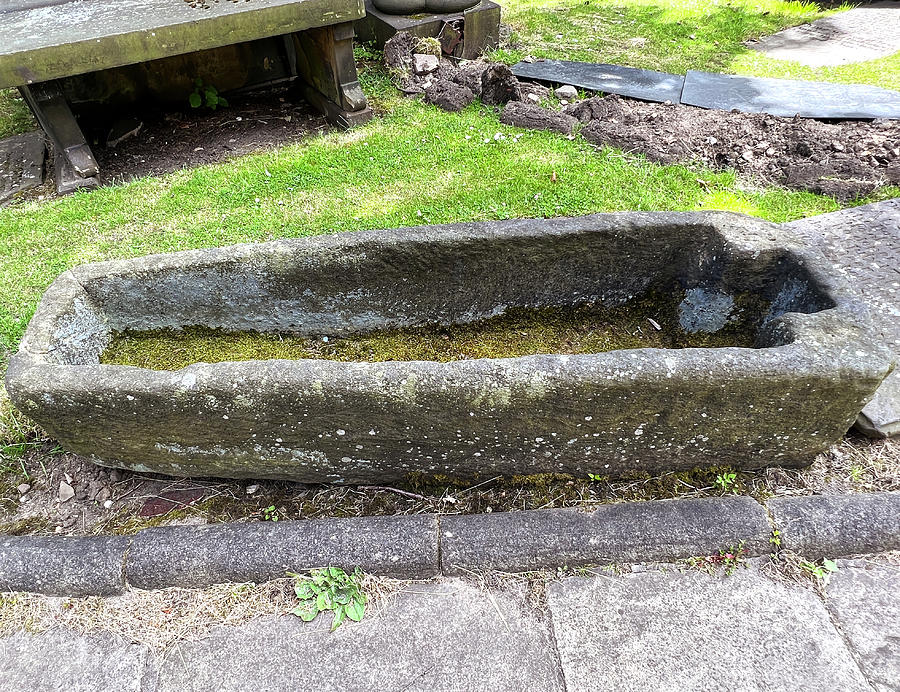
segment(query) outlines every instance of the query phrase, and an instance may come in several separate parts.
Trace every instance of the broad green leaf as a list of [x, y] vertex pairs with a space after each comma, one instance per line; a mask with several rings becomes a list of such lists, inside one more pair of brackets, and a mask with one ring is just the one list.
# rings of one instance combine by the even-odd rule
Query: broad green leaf
[[823, 559], [823, 563], [825, 568], [830, 572], [835, 572], [839, 569], [835, 561], [825, 558], [827, 559]]
[[356, 600], [345, 606], [346, 615], [352, 620], [358, 622], [364, 617], [364, 604]]
[[340, 626], [344, 619], [346, 610], [342, 606], [338, 606], [334, 611], [334, 617], [331, 628], [331, 632], [335, 630]]
[[189, 102], [192, 108], [199, 108], [202, 104], [202, 100], [200, 94], [196, 92], [192, 92], [189, 97]]

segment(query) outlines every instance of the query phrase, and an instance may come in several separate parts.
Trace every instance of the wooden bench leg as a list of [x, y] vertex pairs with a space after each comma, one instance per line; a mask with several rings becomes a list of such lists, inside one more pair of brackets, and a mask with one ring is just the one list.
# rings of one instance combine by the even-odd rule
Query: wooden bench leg
[[97, 177], [99, 170], [97, 162], [59, 86], [53, 82], [44, 82], [18, 88], [44, 131], [49, 137], [53, 146], [56, 161], [57, 183], [58, 192], [63, 194], [82, 187], [93, 187], [99, 184]]
[[358, 81], [353, 52], [354, 31], [352, 21], [340, 24], [313, 29], [294, 34], [294, 42], [297, 54], [297, 67], [299, 76], [306, 86], [304, 94], [311, 104], [325, 114], [329, 121], [342, 127], [350, 127], [370, 120], [372, 114]]

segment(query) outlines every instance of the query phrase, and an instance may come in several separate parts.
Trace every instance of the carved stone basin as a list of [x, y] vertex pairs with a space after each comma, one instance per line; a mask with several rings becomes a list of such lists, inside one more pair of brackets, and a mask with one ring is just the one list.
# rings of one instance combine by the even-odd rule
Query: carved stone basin
[[[867, 311], [839, 278], [828, 274], [819, 253], [770, 224], [738, 215], [712, 212], [604, 214], [571, 219], [520, 220], [340, 234], [84, 265], [62, 274], [48, 289], [9, 368], [6, 383], [13, 402], [71, 450], [105, 465], [178, 475], [293, 479], [308, 482], [384, 483], [417, 473], [464, 479], [539, 473], [620, 475], [726, 464], [741, 468], [805, 464], [844, 434], [890, 369], [890, 358], [871, 337]], [[338, 337], [389, 328], [473, 323], [514, 309], [596, 305], [612, 307], [652, 293], [673, 296], [680, 330], [716, 332], [741, 319], [752, 326], [751, 347], [645, 348], [565, 355], [557, 353], [452, 361], [336, 362], [310, 359], [196, 363], [173, 372], [99, 363], [115, 333], [199, 326], [228, 330]]]

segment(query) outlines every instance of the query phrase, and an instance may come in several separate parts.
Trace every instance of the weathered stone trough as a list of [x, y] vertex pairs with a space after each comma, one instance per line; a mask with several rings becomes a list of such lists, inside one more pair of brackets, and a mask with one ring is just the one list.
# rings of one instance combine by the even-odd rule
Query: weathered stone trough
[[[892, 366], [871, 335], [866, 309], [810, 248], [767, 223], [733, 214], [712, 213], [609, 213], [573, 219], [523, 220], [353, 233], [186, 252], [80, 266], [61, 275], [48, 289], [7, 372], [11, 400], [69, 449], [105, 465], [172, 474], [366, 483], [396, 480], [417, 473], [467, 479], [552, 472], [617, 475], [727, 464], [742, 468], [805, 464], [845, 433]], [[552, 354], [449, 362], [345, 362], [290, 360], [198, 363], [173, 372], [98, 363], [114, 332], [200, 325], [224, 329], [339, 336], [387, 327], [469, 323], [518, 307], [563, 306], [590, 303], [616, 305], [651, 291], [674, 294], [683, 328], [714, 331], [735, 318], [744, 295], [765, 307], [756, 317], [755, 348], [634, 349], [575, 355]]]

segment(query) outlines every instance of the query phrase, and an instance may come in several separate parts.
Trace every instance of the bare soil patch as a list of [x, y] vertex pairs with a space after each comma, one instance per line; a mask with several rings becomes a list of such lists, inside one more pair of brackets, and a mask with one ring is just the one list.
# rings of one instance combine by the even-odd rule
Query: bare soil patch
[[732, 168], [754, 184], [776, 184], [832, 196], [843, 202], [870, 194], [881, 186], [900, 183], [900, 121], [883, 120], [826, 122], [812, 119], [784, 118], [769, 115], [708, 110], [682, 105], [647, 103], [612, 95], [596, 97], [568, 106], [563, 110], [585, 123], [580, 133], [590, 142], [642, 154], [652, 161], [664, 164], [697, 162], [715, 169]]

